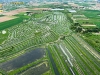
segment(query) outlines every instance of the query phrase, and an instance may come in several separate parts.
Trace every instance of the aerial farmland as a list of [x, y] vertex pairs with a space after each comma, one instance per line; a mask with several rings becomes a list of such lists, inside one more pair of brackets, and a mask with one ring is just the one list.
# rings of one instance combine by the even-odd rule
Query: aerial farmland
[[[11, 8], [5, 10], [3, 10], [7, 12], [0, 12], [0, 75], [100, 75], [100, 39], [100, 24], [99, 22], [100, 18], [99, 16], [93, 17], [96, 15], [100, 15], [98, 10], [94, 10], [81, 9], [81, 10], [71, 8], [71, 3], [67, 4], [65, 3], [55, 2], [39, 3], [34, 6], [35, 4], [32, 7], [32, 2], [25, 4], [21, 2], [11, 2], [11, 3], [14, 7], [13, 9]], [[76, 12], [69, 12], [69, 10], [72, 10]], [[91, 11], [94, 12], [90, 15]], [[12, 4], [17, 4], [19, 5], [14, 5]], [[9, 6], [11, 5], [6, 5]]]

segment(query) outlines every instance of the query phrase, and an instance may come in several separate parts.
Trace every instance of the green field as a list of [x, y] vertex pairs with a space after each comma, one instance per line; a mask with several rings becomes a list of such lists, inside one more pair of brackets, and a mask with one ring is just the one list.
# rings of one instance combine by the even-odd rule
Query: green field
[[91, 22], [92, 22], [98, 26], [100, 29], [100, 18], [99, 14], [100, 16], [100, 11], [98, 10], [84, 10], [82, 11], [78, 11], [80, 12], [85, 15], [85, 16], [91, 20]]
[[86, 37], [82, 37], [91, 45], [93, 46], [91, 47], [94, 47], [100, 54], [100, 34], [96, 35], [94, 32], [94, 34], [89, 33], [82, 35]]
[[8, 28], [19, 24], [23, 22], [25, 22], [23, 21], [29, 19], [29, 16], [25, 15], [24, 14], [26, 13], [21, 13], [14, 16], [18, 17], [16, 18], [8, 21], [2, 22], [0, 24], [0, 44], [4, 42], [8, 37], [9, 33], [7, 32], [6, 34], [2, 34], [2, 30], [6, 30]]
[[[81, 13], [85, 15], [89, 20], [77, 20], [77, 22], [78, 22], [82, 25], [97, 25], [95, 26], [83, 26], [83, 28], [87, 28], [90, 29], [99, 27], [100, 29], [100, 18], [99, 14], [100, 16], [100, 11], [98, 10], [81, 10], [83, 11], [78, 11]], [[87, 33], [82, 35], [85, 37], [83, 37], [90, 45], [96, 49], [96, 51], [100, 53], [100, 45], [99, 47], [100, 41], [99, 42], [100, 38], [99, 40], [100, 36], [99, 34], [97, 35], [95, 35], [91, 33]]]
[[22, 22], [24, 22], [22, 21], [29, 18], [30, 17], [23, 15], [25, 14], [19, 14], [14, 16], [17, 16], [18, 18], [7, 21], [3, 22], [0, 23], [0, 30], [3, 30], [10, 27], [18, 24]]
[[89, 18], [100, 19], [100, 16], [97, 15], [100, 15], [100, 11], [98, 10], [84, 10], [86, 11], [81, 11], [83, 14]]
[[77, 20], [77, 23], [78, 21], [81, 25], [84, 24], [92, 24], [94, 23], [90, 20]]
[[[12, 22], [11, 26], [5, 27], [5, 24], [7, 25], [7, 23], [6, 21], [4, 25], [3, 23], [2, 25], [7, 32], [8, 34], [9, 32], [9, 37], [5, 39], [7, 41], [0, 45], [2, 48], [0, 51], [0, 67], [2, 70], [6, 70], [5, 72], [9, 75], [15, 75], [20, 74], [18, 75], [23, 75], [27, 74], [32, 75], [33, 71], [36, 75], [40, 75], [39, 72], [44, 75], [49, 75], [47, 74], [54, 75], [99, 75], [100, 67], [99, 55], [94, 49], [93, 47], [92, 47], [86, 42], [76, 33], [70, 29], [71, 24], [72, 25], [71, 21], [72, 21], [70, 17], [73, 15], [70, 13], [66, 14], [66, 12], [52, 11], [44, 11], [42, 12], [33, 14], [29, 20], [25, 22], [23, 22], [24, 19], [28, 19], [28, 16], [22, 15], [25, 13], [20, 13], [20, 14], [15, 16], [19, 17], [21, 17], [16, 19], [18, 20], [14, 20], [16, 24], [15, 24]], [[45, 49], [41, 58], [39, 59], [35, 58], [37, 57], [41, 54], [37, 54], [39, 51], [33, 52], [33, 53], [30, 51], [35, 51], [36, 48], [43, 48]], [[37, 60], [35, 60], [31, 62], [25, 64], [27, 65], [23, 65], [24, 60], [25, 58], [26, 62], [28, 60], [30, 61], [29, 56], [33, 57]], [[21, 56], [22, 61], [16, 61], [15, 65], [14, 66], [15, 59], [18, 60], [18, 58]], [[32, 53], [30, 54], [27, 55], [28, 58], [24, 57], [23, 56], [25, 53], [29, 53], [28, 52]], [[9, 68], [10, 63], [11, 64], [13, 64], [12, 68]], [[5, 36], [1, 35], [2, 37], [8, 36], [6, 33], [5, 35]], [[5, 63], [7, 63], [8, 67], [5, 66]], [[35, 56], [30, 56], [34, 54], [35, 54]], [[17, 63], [18, 65], [19, 67], [16, 67]], [[93, 39], [94, 41], [94, 37], [90, 39]], [[100, 42], [96, 40], [97, 43]], [[20, 67], [19, 65], [21, 64], [22, 64]], [[11, 22], [10, 20], [8, 23]], [[99, 36], [98, 39], [99, 41]], [[13, 67], [15, 66], [16, 68]], [[8, 70], [5, 69], [7, 68]], [[70, 23], [69, 21], [70, 19]]]

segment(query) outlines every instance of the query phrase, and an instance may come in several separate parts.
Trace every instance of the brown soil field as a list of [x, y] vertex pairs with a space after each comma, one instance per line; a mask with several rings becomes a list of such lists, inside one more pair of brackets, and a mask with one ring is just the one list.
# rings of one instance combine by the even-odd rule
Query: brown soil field
[[20, 13], [21, 12], [26, 12], [27, 10], [27, 8], [22, 8], [18, 9], [8, 12], [3, 13], [3, 15], [10, 16], [12, 16]]
[[17, 18], [18, 17], [12, 16], [2, 16], [4, 17], [0, 17], [0, 22], [2, 22], [10, 20]]
[[25, 12], [29, 9], [25, 8], [19, 8], [21, 9], [17, 9], [9, 12], [3, 12], [2, 14], [6, 16], [0, 17], [0, 22], [2, 22], [10, 20], [17, 18], [17, 17], [12, 16], [18, 14], [22, 12]]

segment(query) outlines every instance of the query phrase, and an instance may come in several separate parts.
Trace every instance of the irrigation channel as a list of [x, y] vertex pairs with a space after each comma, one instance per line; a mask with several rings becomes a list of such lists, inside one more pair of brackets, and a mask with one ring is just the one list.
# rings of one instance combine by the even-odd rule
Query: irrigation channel
[[51, 53], [50, 52], [48, 48], [47, 51], [52, 65], [52, 66], [55, 73], [55, 75], [60, 75], [60, 74], [57, 68], [53, 58], [52, 57]]

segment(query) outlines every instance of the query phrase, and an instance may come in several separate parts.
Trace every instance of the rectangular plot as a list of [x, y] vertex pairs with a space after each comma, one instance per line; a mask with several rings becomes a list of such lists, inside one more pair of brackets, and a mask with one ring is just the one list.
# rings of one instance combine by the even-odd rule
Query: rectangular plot
[[26, 65], [37, 60], [38, 59], [42, 58], [45, 54], [44, 49], [42, 48], [38, 48], [36, 49], [26, 53], [25, 54], [18, 57], [14, 59], [4, 63], [0, 64], [0, 68], [6, 71], [8, 71], [16, 69]]
[[41, 64], [40, 64], [27, 70], [21, 74], [19, 75], [40, 75], [49, 70], [48, 64], [47, 63], [43, 63]]

